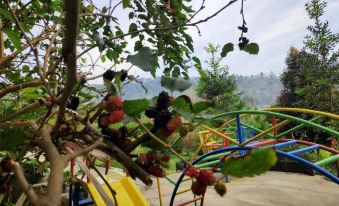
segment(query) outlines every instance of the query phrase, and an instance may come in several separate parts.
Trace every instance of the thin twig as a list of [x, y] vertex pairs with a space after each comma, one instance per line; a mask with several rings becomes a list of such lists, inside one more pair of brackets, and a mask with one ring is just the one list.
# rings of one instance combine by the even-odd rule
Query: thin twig
[[138, 122], [138, 123], [149, 135], [152, 139], [156, 141], [163, 146], [168, 149], [174, 154], [187, 164], [188, 166], [192, 166], [190, 162], [188, 161], [177, 152], [168, 144], [163, 141], [151, 132], [140, 120], [141, 119], [139, 119], [135, 117], [136, 122]]

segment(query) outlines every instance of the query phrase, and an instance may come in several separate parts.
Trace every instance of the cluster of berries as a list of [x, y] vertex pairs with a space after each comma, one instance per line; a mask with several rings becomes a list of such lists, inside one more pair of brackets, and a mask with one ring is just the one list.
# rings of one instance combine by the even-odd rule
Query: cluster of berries
[[105, 103], [106, 105], [105, 110], [109, 112], [108, 113], [104, 113], [100, 115], [98, 120], [98, 124], [100, 128], [104, 128], [109, 126], [109, 124], [113, 124], [122, 121], [124, 117], [123, 104], [123, 102], [120, 97], [111, 95], [109, 96], [108, 96], [106, 101]]
[[111, 81], [118, 75], [116, 74], [120, 74], [120, 80], [121, 82], [125, 81], [128, 75], [128, 72], [126, 70], [122, 70], [118, 72], [116, 72], [112, 70], [108, 70], [103, 74], [103, 78], [106, 80]]
[[213, 185], [215, 181], [215, 178], [212, 172], [204, 169], [202, 169], [199, 171], [194, 167], [190, 167], [185, 171], [185, 175], [195, 178], [195, 182], [194, 180], [191, 187], [193, 193], [196, 195], [201, 195], [205, 193], [207, 188], [207, 186]]
[[246, 27], [246, 24], [241, 25], [243, 26], [238, 26], [238, 29], [242, 31], [241, 36], [239, 38], [239, 43], [238, 45], [241, 50], [245, 48], [245, 46], [249, 43], [249, 39], [248, 38], [243, 36], [243, 33], [247, 33], [248, 31], [248, 27]]
[[215, 181], [215, 178], [212, 172], [204, 169], [202, 169], [199, 171], [194, 167], [190, 166], [192, 167], [187, 168], [185, 172], [185, 175], [195, 178], [195, 182], [194, 180], [191, 187], [193, 193], [196, 195], [202, 195], [206, 192], [207, 186], [210, 186], [214, 184], [214, 187], [217, 193], [221, 196], [223, 196], [226, 192], [226, 188], [225, 184], [221, 181]]
[[136, 160], [136, 164], [137, 163], [141, 166], [149, 173], [157, 177], [165, 177], [166, 175], [165, 171], [161, 168], [169, 168], [169, 164], [170, 156], [168, 155], [163, 155], [158, 151], [151, 151], [147, 153], [146, 154], [142, 153], [138, 155], [138, 159]]
[[170, 106], [171, 98], [168, 94], [167, 92], [163, 91], [158, 96], [156, 105], [148, 108], [145, 112], [145, 115], [150, 118], [154, 118], [154, 128], [159, 129], [160, 129], [161, 135], [167, 137], [171, 135], [174, 131], [177, 128], [181, 126], [181, 118], [178, 116], [173, 116], [171, 112], [169, 111], [168, 107]]
[[5, 181], [6, 178], [2, 177], [1, 174], [3, 173], [7, 173], [11, 172], [12, 169], [11, 164], [11, 159], [8, 157], [6, 157], [2, 159], [0, 163], [0, 193], [8, 193], [12, 191], [12, 187], [7, 183]]

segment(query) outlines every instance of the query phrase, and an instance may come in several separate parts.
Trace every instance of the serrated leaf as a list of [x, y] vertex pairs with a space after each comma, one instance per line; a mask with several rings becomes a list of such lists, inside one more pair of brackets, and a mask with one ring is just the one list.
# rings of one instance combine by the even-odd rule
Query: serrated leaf
[[152, 71], [152, 67], [157, 64], [157, 58], [152, 54], [152, 50], [148, 47], [141, 47], [136, 54], [132, 55], [128, 55], [127, 60], [127, 62], [129, 62], [134, 65], [138, 67], [144, 71]]
[[236, 177], [240, 177], [249, 176], [259, 175], [266, 172], [268, 170], [275, 164], [277, 160], [277, 156], [275, 152], [272, 148], [268, 148], [266, 149], [254, 149], [247, 154], [246, 156], [242, 157], [239, 159], [232, 158], [222, 163], [221, 170], [222, 174], [227, 175], [231, 175]]
[[259, 50], [259, 45], [256, 43], [250, 43], [246, 45], [243, 49], [243, 51], [248, 52], [250, 54], [258, 54]]
[[6, 28], [5, 33], [12, 43], [17, 50], [21, 50], [22, 48], [21, 46], [20, 35], [18, 31], [19, 30], [13, 31], [9, 29], [7, 29]]
[[224, 45], [222, 49], [221, 56], [222, 57], [226, 57], [228, 53], [234, 50], [234, 45], [232, 43], [228, 43]]
[[167, 76], [162, 76], [161, 79], [161, 86], [166, 88], [172, 91], [177, 91], [182, 92], [191, 87], [192, 85], [192, 83], [191, 82], [186, 80], [182, 78], [179, 78]]
[[5, 129], [0, 129], [0, 151], [7, 151], [12, 150], [16, 147], [24, 144], [26, 137], [26, 136], [23, 129], [13, 128], [7, 128]]
[[149, 106], [150, 103], [149, 100], [145, 99], [136, 99], [134, 100], [125, 100], [123, 104], [123, 109], [126, 114], [130, 116], [134, 116], [139, 114], [146, 110]]

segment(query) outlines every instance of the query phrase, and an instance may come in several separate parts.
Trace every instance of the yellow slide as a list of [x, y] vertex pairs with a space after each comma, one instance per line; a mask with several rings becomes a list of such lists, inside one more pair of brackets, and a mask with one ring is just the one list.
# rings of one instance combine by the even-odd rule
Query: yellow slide
[[[150, 205], [134, 182], [130, 177], [121, 176], [119, 179], [112, 182], [112, 179], [108, 177], [107, 179], [108, 179], [112, 188], [116, 193], [116, 198], [119, 206], [148, 206]], [[104, 201], [101, 197], [96, 189], [92, 183], [86, 183], [89, 192], [92, 197], [94, 203], [99, 206], [102, 206], [106, 205]], [[113, 199], [112, 195], [106, 184], [102, 185], [104, 189], [107, 193], [109, 197]], [[115, 178], [116, 180], [116, 175]]]

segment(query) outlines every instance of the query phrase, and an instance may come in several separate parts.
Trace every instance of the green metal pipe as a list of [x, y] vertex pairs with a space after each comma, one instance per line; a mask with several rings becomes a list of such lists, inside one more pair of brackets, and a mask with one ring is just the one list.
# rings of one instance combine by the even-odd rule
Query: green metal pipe
[[326, 132], [335, 136], [339, 137], [339, 132], [336, 131], [321, 125], [317, 124], [313, 122], [296, 117], [280, 113], [274, 112], [263, 111], [253, 110], [243, 110], [241, 111], [236, 111], [228, 112], [213, 116], [209, 119], [214, 119], [222, 117], [227, 116], [238, 114], [260, 114], [274, 116], [287, 119], [291, 121], [302, 123], [306, 124], [305, 125], [313, 128], [322, 130]]
[[322, 160], [315, 163], [314, 164], [318, 166], [323, 166], [332, 162], [339, 160], [339, 154], [332, 156]]
[[210, 162], [199, 164], [195, 166], [197, 169], [202, 168], [208, 167], [216, 164], [220, 162], [219, 158], [218, 160], [215, 160]]
[[[257, 128], [247, 124], [243, 123], [240, 123], [243, 125], [249, 128], [254, 130], [255, 131], [259, 133], [262, 133], [264, 131]], [[271, 134], [267, 134], [265, 135], [271, 138], [273, 138], [275, 137]]]
[[176, 185], [176, 181], [175, 181], [169, 177], [165, 176], [166, 179], [171, 183], [175, 185]]
[[218, 154], [217, 154], [206, 157], [203, 161], [207, 161], [217, 159], [217, 158], [225, 156], [230, 154], [230, 152], [226, 152]]
[[[302, 124], [299, 125], [286, 131], [281, 133], [278, 136], [277, 134], [277, 138], [279, 138], [291, 133], [306, 126], [303, 122]], [[323, 116], [320, 116], [313, 118], [307, 121], [313, 122], [321, 119], [325, 117]]]

